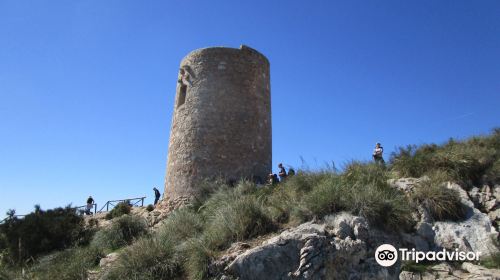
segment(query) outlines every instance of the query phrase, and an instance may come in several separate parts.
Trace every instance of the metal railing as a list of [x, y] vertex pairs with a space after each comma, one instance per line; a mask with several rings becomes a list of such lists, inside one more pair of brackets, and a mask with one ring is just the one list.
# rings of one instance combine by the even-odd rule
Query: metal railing
[[[82, 205], [84, 206], [79, 206], [71, 208], [73, 209], [79, 214], [81, 215], [86, 214], [90, 214], [86, 212], [88, 211], [87, 210], [87, 205]], [[91, 215], [97, 213], [97, 205], [98, 204], [94, 203], [92, 205], [94, 209], [94, 212], [90, 212]]]
[[7, 217], [0, 221], [0, 224], [2, 224], [8, 220], [12, 218], [18, 218], [18, 217], [22, 218], [26, 216], [27, 215], [14, 215], [11, 217]]
[[[96, 203], [92, 203], [94, 212], [91, 214], [94, 214], [103, 212], [104, 208], [106, 208], [105, 212], [108, 212], [111, 206], [111, 208], [115, 207], [118, 203], [123, 202], [128, 202], [129, 205], [133, 207], [134, 206], [144, 206], [144, 201], [146, 197], [140, 197], [138, 198], [123, 199], [117, 200], [107, 201], [102, 208], [98, 211], [97, 210], [97, 205]], [[87, 205], [82, 205], [84, 206], [79, 206], [71, 208], [72, 209], [73, 209], [78, 213], [82, 215], [87, 213]], [[7, 217], [0, 221], [0, 225], [6, 222], [7, 220], [11, 218], [11, 217]], [[14, 215], [12, 217], [21, 218], [27, 215]]]
[[98, 212], [103, 212], [104, 208], [106, 208], [106, 210], [104, 211], [108, 212], [110, 207], [115, 207], [118, 203], [123, 202], [128, 202], [129, 205], [133, 207], [134, 206], [139, 206], [139, 202], [140, 204], [140, 206], [144, 206], [144, 199], [147, 197], [140, 197], [138, 198], [134, 198], [117, 200], [107, 201], [103, 206]]

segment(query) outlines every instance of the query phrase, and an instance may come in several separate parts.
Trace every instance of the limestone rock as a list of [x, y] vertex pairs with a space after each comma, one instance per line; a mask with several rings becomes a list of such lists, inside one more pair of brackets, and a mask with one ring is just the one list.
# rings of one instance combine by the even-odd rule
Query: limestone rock
[[[496, 269], [488, 269], [477, 265], [471, 264], [473, 263], [464, 262], [461, 267], [464, 270], [472, 274], [476, 277], [485, 277], [481, 279], [500, 279], [500, 270]], [[478, 279], [480, 278], [476, 278], [474, 279]]]
[[420, 183], [430, 179], [426, 176], [424, 176], [420, 178], [408, 178], [392, 179], [388, 180], [389, 185], [402, 191], [406, 193], [410, 193], [414, 191], [415, 187]]
[[461, 268], [453, 268], [450, 264], [446, 263], [442, 263], [431, 267], [425, 272], [421, 273], [416, 272], [402, 271], [399, 276], [399, 280], [424, 280], [445, 279], [449, 280], [468, 279], [481, 279], [485, 280], [500, 279], [500, 270], [494, 269], [489, 269], [466, 262], [462, 264]]
[[[324, 226], [315, 224], [310, 222], [301, 225], [294, 229], [286, 231], [278, 236], [265, 241], [263, 245], [249, 250], [239, 256], [228, 266], [227, 271], [241, 279], [283, 279], [287, 278], [289, 273], [297, 270], [300, 262], [301, 250], [308, 240], [321, 237], [325, 237], [325, 233]], [[311, 246], [311, 242], [307, 245]]]
[[492, 240], [492, 237], [496, 237], [498, 234], [491, 224], [489, 217], [475, 208], [473, 203], [468, 197], [467, 193], [458, 185], [449, 183], [447, 187], [455, 190], [459, 193], [462, 200], [462, 203], [468, 206], [467, 217], [464, 221], [459, 222], [443, 221], [435, 222], [433, 227], [435, 234], [434, 241], [437, 247], [440, 247], [453, 250], [457, 248], [464, 251], [476, 251], [481, 252], [482, 256], [490, 255], [497, 252], [498, 250]]
[[420, 280], [422, 279], [421, 274], [408, 271], [402, 271], [399, 276], [399, 279], [402, 280]]
[[118, 259], [119, 255], [118, 253], [114, 252], [109, 254], [105, 257], [101, 259], [99, 263], [99, 267], [108, 267], [110, 266]]
[[500, 209], [495, 209], [497, 210], [494, 210], [488, 213], [488, 217], [489, 216], [491, 221], [496, 221], [500, 220]]
[[489, 212], [497, 208], [499, 203], [500, 202], [496, 199], [494, 198], [484, 203], [484, 207], [487, 212]]
[[377, 234], [373, 235], [368, 230], [368, 226], [365, 220], [347, 213], [340, 213], [336, 215], [327, 216], [321, 223], [309, 222], [283, 232], [279, 235], [269, 239], [260, 246], [250, 249], [239, 255], [226, 267], [226, 272], [241, 280], [292, 279], [397, 279], [399, 272], [397, 266], [390, 269], [384, 268], [375, 262], [373, 252], [368, 245], [367, 241], [381, 244]]

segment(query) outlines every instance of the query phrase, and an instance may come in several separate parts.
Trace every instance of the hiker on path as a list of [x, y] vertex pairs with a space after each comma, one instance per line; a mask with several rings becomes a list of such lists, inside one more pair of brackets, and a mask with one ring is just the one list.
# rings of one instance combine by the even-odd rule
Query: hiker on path
[[93, 196], [89, 196], [87, 200], [86, 211], [84, 212], [88, 215], [91, 215], [92, 214], [91, 209], [93, 208], [94, 200], [92, 197]]
[[378, 164], [380, 164], [384, 165], [385, 163], [384, 159], [383, 158], [383, 148], [380, 143], [376, 143], [376, 145], [372, 156], [373, 156], [374, 161]]
[[286, 179], [287, 175], [285, 168], [284, 168], [282, 163], [279, 163], [278, 167], [280, 170], [278, 174], [280, 178], [281, 183], [282, 182]]
[[156, 205], [157, 204], [159, 200], [161, 195], [159, 191], [156, 187], [153, 188], [155, 195], [154, 205]]

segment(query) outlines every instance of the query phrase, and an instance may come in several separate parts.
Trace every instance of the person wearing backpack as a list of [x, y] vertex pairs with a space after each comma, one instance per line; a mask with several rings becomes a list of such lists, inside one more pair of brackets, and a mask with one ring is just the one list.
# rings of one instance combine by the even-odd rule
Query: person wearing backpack
[[280, 182], [282, 182], [286, 179], [287, 175], [285, 168], [284, 168], [282, 163], [279, 163], [278, 167], [280, 170], [278, 174], [280, 178]]

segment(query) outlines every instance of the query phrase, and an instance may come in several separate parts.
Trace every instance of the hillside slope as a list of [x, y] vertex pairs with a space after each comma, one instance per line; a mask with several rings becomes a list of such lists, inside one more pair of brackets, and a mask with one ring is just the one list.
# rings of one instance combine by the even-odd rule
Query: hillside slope
[[[499, 278], [500, 255], [497, 244], [500, 215], [500, 130], [496, 129], [492, 134], [459, 141], [452, 140], [442, 145], [409, 146], [392, 155], [387, 166], [358, 162], [349, 163], [342, 172], [331, 169], [316, 171], [303, 170], [276, 186], [264, 186], [242, 181], [233, 187], [220, 182], [206, 182], [203, 193], [178, 209], [164, 203], [151, 212], [138, 208], [127, 214], [107, 222], [100, 218], [86, 221], [96, 231], [88, 245], [72, 248], [41, 258], [24, 268], [24, 277], [19, 269], [21, 265], [3, 261], [1, 277], [5, 279], [266, 279], [421, 279], [480, 277], [487, 279]], [[379, 265], [375, 257], [377, 247], [382, 244], [390, 244], [397, 248], [406, 248], [426, 252], [452, 251], [481, 252], [480, 260], [464, 261], [415, 263], [399, 260], [389, 268]]]

